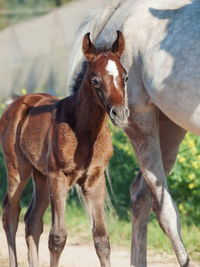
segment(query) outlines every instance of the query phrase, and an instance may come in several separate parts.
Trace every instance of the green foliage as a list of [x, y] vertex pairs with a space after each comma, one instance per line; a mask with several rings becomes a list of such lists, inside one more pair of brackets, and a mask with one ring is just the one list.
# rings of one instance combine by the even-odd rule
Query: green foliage
[[[154, 220], [149, 223], [148, 228], [148, 246], [152, 249], [157, 251], [155, 252], [160, 252], [164, 251], [169, 254], [173, 254], [173, 250], [170, 242], [166, 235], [164, 234], [159, 225], [157, 221], [158, 220]], [[199, 249], [200, 245], [199, 234], [199, 227], [192, 225], [194, 226], [188, 226], [187, 224], [183, 224], [181, 230], [182, 237], [184, 241], [184, 244], [188, 252], [190, 257], [194, 260], [200, 260], [200, 251]]]
[[188, 223], [192, 223], [199, 224], [200, 216], [200, 164], [200, 138], [188, 133], [180, 147], [180, 148], [176, 163], [168, 179], [168, 183], [171, 194], [177, 204], [179, 210], [184, 220]]
[[[187, 224], [199, 224], [200, 216], [200, 165], [200, 138], [189, 133], [188, 133], [180, 147], [179, 153], [174, 167], [168, 178], [168, 183], [170, 192], [177, 205], [182, 218]], [[114, 205], [119, 216], [125, 218], [129, 215], [129, 211], [128, 207], [130, 206], [129, 192], [129, 188], [138, 171], [138, 166], [130, 143], [122, 130], [116, 128], [110, 125], [114, 148], [114, 155], [110, 162], [110, 174], [114, 191], [116, 195], [116, 201], [113, 201]]]
[[113, 146], [114, 148], [114, 154], [110, 161], [109, 166], [109, 170], [112, 183], [113, 190], [114, 192], [114, 196], [111, 195], [112, 202], [120, 218], [127, 218], [130, 214], [130, 186], [137, 173], [139, 169], [132, 147], [125, 134], [123, 130], [115, 127], [110, 123], [109, 126], [111, 130]]

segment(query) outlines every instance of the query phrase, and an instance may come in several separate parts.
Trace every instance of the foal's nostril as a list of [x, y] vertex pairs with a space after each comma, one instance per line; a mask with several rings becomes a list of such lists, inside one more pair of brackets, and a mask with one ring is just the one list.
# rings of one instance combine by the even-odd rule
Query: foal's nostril
[[114, 116], [117, 116], [117, 112], [113, 109], [112, 113], [113, 113]]
[[118, 116], [117, 111], [115, 107], [112, 107], [110, 111], [110, 115], [112, 119], [116, 118]]

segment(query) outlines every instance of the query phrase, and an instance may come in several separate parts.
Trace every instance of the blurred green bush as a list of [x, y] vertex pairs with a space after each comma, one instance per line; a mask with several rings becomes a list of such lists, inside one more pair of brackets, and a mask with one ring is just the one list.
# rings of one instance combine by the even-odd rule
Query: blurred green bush
[[[114, 195], [109, 191], [111, 198], [113, 204], [119, 217], [125, 219], [129, 217], [130, 213], [130, 186], [137, 174], [139, 169], [133, 150], [132, 146], [128, 140], [123, 130], [115, 127], [110, 123], [109, 126], [111, 131], [112, 139], [114, 149], [114, 153], [109, 163], [109, 171], [112, 183], [112, 186]], [[109, 185], [107, 189], [109, 190]]]
[[[189, 224], [196, 223], [194, 224], [199, 225], [200, 215], [200, 144], [200, 138], [188, 132], [180, 147], [176, 162], [172, 171], [167, 180], [170, 192], [172, 197], [176, 203], [183, 221]], [[139, 169], [132, 147], [130, 143], [122, 130], [115, 128], [111, 126], [112, 135], [114, 150], [114, 155], [110, 162], [110, 175], [112, 179], [113, 190], [114, 190], [116, 197], [116, 201], [113, 202], [118, 214], [126, 218], [129, 213], [130, 200], [129, 193], [129, 188]]]
[[168, 178], [169, 189], [174, 200], [175, 200], [183, 219], [188, 223], [196, 222], [194, 223], [199, 225], [200, 215], [200, 138], [187, 132], [186, 136], [181, 145], [180, 148], [176, 163], [171, 173]]
[[[200, 155], [200, 138], [190, 133], [187, 133], [185, 138], [181, 144], [175, 165], [167, 180], [170, 192], [172, 197], [176, 203], [183, 221], [189, 224], [196, 223], [194, 224], [199, 225], [200, 215]], [[114, 149], [114, 155], [110, 162], [110, 176], [111, 174], [113, 188], [116, 196], [116, 201], [113, 202], [118, 214], [126, 218], [129, 213], [130, 200], [129, 195], [129, 188], [138, 171], [138, 165], [130, 143], [122, 130], [115, 128], [111, 126]]]

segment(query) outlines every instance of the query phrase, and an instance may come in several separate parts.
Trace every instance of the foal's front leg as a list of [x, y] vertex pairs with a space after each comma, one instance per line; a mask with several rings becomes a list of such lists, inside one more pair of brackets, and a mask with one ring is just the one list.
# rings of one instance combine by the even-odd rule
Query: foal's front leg
[[86, 182], [82, 187], [82, 189], [84, 196], [86, 207], [91, 225], [94, 243], [96, 251], [100, 261], [101, 267], [110, 267], [110, 249], [109, 238], [106, 230], [104, 218], [104, 210], [105, 188], [105, 179], [103, 171], [102, 171], [101, 175], [97, 176], [95, 174], [89, 176]]
[[60, 172], [51, 173], [48, 177], [49, 187], [50, 198], [52, 213], [52, 225], [49, 236], [49, 240], [50, 260], [50, 267], [57, 267], [59, 262], [59, 259], [65, 245], [67, 237], [67, 235], [65, 223], [65, 209], [66, 199], [67, 193], [69, 189], [67, 181], [67, 177], [60, 171]]

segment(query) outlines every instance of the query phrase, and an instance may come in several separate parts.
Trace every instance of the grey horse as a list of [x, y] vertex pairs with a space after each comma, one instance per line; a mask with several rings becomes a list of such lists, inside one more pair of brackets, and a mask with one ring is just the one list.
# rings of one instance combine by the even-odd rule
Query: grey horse
[[[125, 37], [126, 51], [122, 61], [129, 75], [128, 86], [128, 102], [131, 113], [128, 125], [125, 129], [134, 149], [141, 170], [131, 186], [132, 230], [131, 259], [131, 266], [140, 267], [147, 266], [146, 256], [147, 246], [147, 225], [152, 208], [157, 215], [161, 227], [170, 240], [181, 267], [192, 266], [182, 241], [180, 231], [180, 221], [176, 207], [168, 191], [166, 179], [175, 162], [179, 146], [187, 130], [200, 136], [200, 1], [176, 0], [125, 0], [111, 5], [103, 9], [93, 11], [82, 23], [77, 33], [71, 58], [69, 81], [79, 73], [84, 58], [81, 52], [80, 41], [84, 33], [90, 31], [97, 48], [109, 48], [115, 38], [116, 29], [122, 31]], [[73, 86], [73, 82], [69, 82], [68, 91]]]

